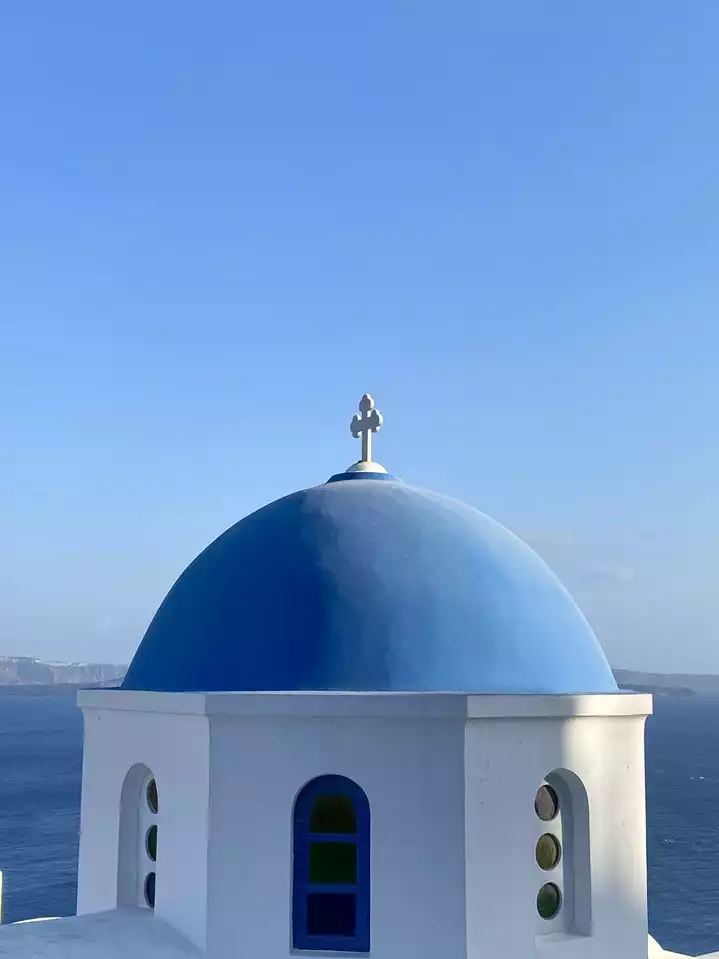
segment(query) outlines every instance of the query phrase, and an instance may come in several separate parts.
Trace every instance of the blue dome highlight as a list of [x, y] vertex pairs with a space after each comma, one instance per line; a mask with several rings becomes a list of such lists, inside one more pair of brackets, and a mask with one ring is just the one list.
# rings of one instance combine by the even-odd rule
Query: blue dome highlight
[[573, 600], [544, 562], [520, 539], [480, 512], [455, 500], [407, 485], [391, 477], [344, 475], [353, 482], [335, 481], [289, 495], [244, 518], [218, 538], [182, 574], [158, 610], [132, 662], [122, 688], [167, 691], [443, 691], [556, 694], [617, 692], [615, 681], [598, 641]]

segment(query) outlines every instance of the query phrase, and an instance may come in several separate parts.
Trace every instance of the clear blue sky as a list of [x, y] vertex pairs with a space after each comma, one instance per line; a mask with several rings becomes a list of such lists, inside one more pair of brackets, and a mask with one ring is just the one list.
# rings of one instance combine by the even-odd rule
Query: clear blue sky
[[357, 457], [347, 426], [361, 392], [372, 391], [387, 420], [376, 455], [403, 478], [464, 498], [524, 535], [559, 572], [590, 618], [615, 666], [719, 672], [719, 460], [717, 449], [719, 338], [719, 5], [715, 1], [520, 2], [237, 3], [33, 1], [7, 5], [0, 34], [2, 145], [0, 152], [0, 653], [127, 661], [166, 590], [195, 554], [231, 523], [275, 496], [324, 479]]

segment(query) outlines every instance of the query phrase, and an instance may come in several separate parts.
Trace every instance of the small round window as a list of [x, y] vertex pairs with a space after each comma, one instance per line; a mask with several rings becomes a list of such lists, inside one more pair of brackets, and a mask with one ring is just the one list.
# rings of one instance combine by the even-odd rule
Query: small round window
[[545, 920], [551, 920], [557, 915], [561, 907], [561, 893], [559, 887], [553, 883], [546, 883], [541, 887], [537, 896], [537, 910], [541, 918]]
[[541, 821], [551, 821], [556, 817], [559, 811], [559, 803], [557, 795], [554, 789], [549, 784], [544, 784], [538, 790], [535, 797], [534, 806], [536, 814]]
[[561, 853], [561, 848], [558, 838], [551, 834], [545, 832], [537, 841], [535, 852], [536, 861], [540, 868], [544, 870], [550, 870], [556, 867], [560, 859]]
[[146, 903], [150, 908], [154, 908], [155, 904], [155, 897], [156, 875], [153, 871], [146, 876], [144, 887], [144, 892]]
[[146, 848], [147, 854], [151, 861], [155, 862], [157, 857], [157, 825], [152, 825], [146, 835]]
[[147, 804], [151, 812], [155, 814], [158, 812], [158, 793], [155, 779], [153, 777], [147, 785], [146, 796]]

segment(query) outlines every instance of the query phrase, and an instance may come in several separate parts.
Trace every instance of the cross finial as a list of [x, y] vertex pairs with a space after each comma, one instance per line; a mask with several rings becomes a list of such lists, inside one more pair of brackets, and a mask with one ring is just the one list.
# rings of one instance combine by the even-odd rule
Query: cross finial
[[[371, 434], [379, 431], [383, 422], [382, 415], [375, 408], [374, 401], [370, 394], [365, 393], [359, 403], [360, 414], [355, 414], [350, 425], [351, 434], [356, 438], [361, 435], [362, 441], [362, 454], [361, 459], [357, 466], [361, 468], [364, 464], [372, 464], [371, 445]], [[384, 468], [378, 467], [379, 472]]]

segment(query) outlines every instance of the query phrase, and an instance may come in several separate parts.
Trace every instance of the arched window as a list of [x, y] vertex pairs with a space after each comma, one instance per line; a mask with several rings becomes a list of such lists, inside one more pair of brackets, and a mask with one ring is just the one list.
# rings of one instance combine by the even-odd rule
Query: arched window
[[538, 881], [541, 885], [537, 893], [538, 931], [555, 933], [561, 931], [578, 935], [589, 935], [591, 928], [591, 877], [588, 797], [584, 785], [576, 774], [566, 769], [558, 769], [547, 775], [535, 798], [535, 810], [538, 836], [535, 851]]
[[138, 851], [140, 862], [140, 873], [142, 877], [141, 904], [154, 910], [155, 905], [156, 871], [158, 833], [157, 819], [159, 804], [157, 786], [154, 777], [150, 776], [144, 783], [140, 817], [141, 827], [141, 845]]
[[370, 952], [370, 809], [366, 795], [356, 783], [338, 775], [327, 775], [310, 781], [299, 793], [294, 806], [292, 924], [294, 948], [346, 952]]
[[120, 805], [120, 815], [117, 900], [119, 906], [142, 906], [153, 909], [155, 901], [159, 801], [156, 781], [151, 771], [141, 763], [130, 768], [123, 784]]

